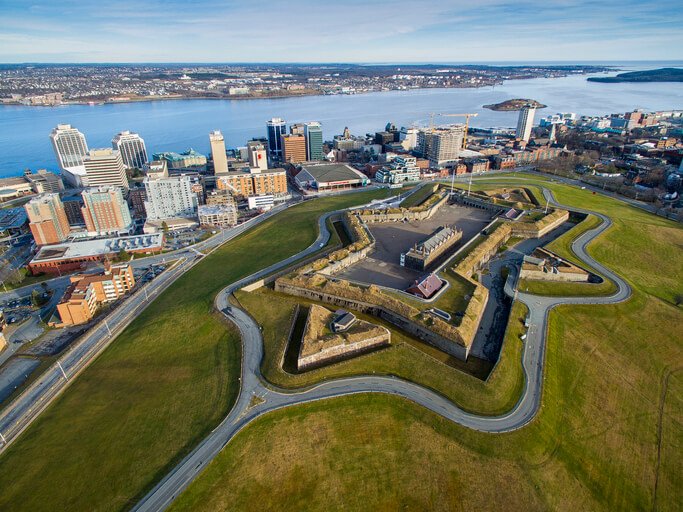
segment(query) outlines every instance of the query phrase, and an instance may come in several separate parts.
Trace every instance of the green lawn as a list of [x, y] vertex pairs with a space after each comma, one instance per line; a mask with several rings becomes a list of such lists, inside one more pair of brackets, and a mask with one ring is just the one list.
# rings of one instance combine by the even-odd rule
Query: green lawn
[[311, 244], [317, 235], [317, 219], [322, 212], [387, 196], [385, 189], [309, 201], [291, 208], [244, 234], [204, 259], [175, 283], [127, 328], [124, 332], [0, 458], [0, 510], [119, 510], [129, 508], [226, 415], [236, 396], [240, 362], [240, 346], [237, 332], [212, 311], [214, 296], [222, 287], [239, 278], [281, 260]]
[[[463, 428], [400, 398], [373, 394], [313, 403], [268, 414], [241, 432], [174, 505], [174, 510], [251, 510], [256, 502], [261, 510], [359, 510], [680, 510], [683, 494], [681, 406], [683, 402], [683, 348], [680, 335], [683, 313], [671, 300], [683, 290], [683, 227], [604, 197], [540, 180], [519, 184], [545, 183], [554, 190], [559, 201], [604, 212], [614, 218], [614, 226], [589, 246], [589, 253], [628, 279], [635, 294], [622, 305], [561, 306], [551, 312], [542, 409], [531, 425], [509, 434], [489, 435]], [[503, 375], [504, 360], [491, 378]]]
[[386, 327], [392, 332], [391, 347], [314, 370], [296, 374], [287, 372], [281, 367], [296, 303], [306, 304], [311, 303], [264, 288], [250, 293], [241, 291], [237, 293], [240, 304], [247, 309], [263, 328], [265, 355], [261, 370], [266, 379], [279, 386], [287, 388], [303, 387], [334, 378], [371, 373], [400, 376], [431, 388], [447, 397], [465, 409], [475, 412], [492, 415], [503, 413], [511, 408], [518, 399], [523, 385], [523, 375], [521, 367], [521, 344], [519, 337], [526, 311], [522, 304], [516, 304], [513, 310], [509, 340], [504, 346], [499, 364], [487, 383], [469, 374], [488, 374], [490, 364], [472, 357], [466, 364], [430, 346], [406, 335], [391, 324], [370, 316], [355, 312], [360, 318]]
[[[433, 192], [433, 188], [431, 184], [426, 184], [406, 198], [400, 203], [400, 207], [407, 208], [417, 206], [426, 200]], [[401, 189], [402, 192], [406, 189]]]
[[[616, 284], [606, 278], [600, 283], [570, 283], [536, 280], [521, 279], [518, 286], [520, 290], [538, 295], [553, 296], [591, 296], [612, 295], [616, 290]], [[547, 248], [563, 258], [590, 271], [595, 271], [579, 260], [571, 247], [573, 242], [584, 233], [600, 225], [602, 221], [599, 217], [590, 215], [569, 231], [548, 244]]]

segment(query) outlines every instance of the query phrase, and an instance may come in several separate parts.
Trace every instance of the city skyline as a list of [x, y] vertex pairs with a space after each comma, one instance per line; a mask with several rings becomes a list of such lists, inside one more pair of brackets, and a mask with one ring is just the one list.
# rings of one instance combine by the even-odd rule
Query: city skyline
[[[116, 9], [103, 9], [100, 3], [66, 1], [56, 5], [40, 0], [29, 5], [12, 0], [0, 7], [2, 16], [13, 21], [0, 27], [0, 61], [8, 63], [31, 62], [366, 62], [489, 62], [677, 60], [683, 58], [683, 35], [679, 29], [683, 15], [676, 2], [569, 2], [561, 0], [554, 2], [494, 0], [473, 4], [461, 1], [422, 2], [417, 10], [414, 3], [401, 0], [364, 3], [355, 0], [342, 4], [321, 5], [310, 0], [294, 2], [219, 2], [208, 0], [187, 3], [151, 1], [118, 3]], [[283, 37], [282, 33], [307, 35]]]

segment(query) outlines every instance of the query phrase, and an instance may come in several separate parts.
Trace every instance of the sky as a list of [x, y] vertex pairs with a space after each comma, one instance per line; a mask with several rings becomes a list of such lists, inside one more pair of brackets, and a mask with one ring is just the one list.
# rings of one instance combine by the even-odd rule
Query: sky
[[683, 7], [680, 0], [390, 0], [252, 0], [248, 1], [184, 0], [38, 0], [0, 0], [0, 62], [269, 62], [482, 62], [683, 60]]

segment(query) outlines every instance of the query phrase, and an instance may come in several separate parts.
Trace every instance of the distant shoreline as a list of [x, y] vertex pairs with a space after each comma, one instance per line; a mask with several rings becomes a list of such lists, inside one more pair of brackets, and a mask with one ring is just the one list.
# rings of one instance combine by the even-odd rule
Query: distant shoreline
[[[240, 100], [281, 99], [317, 96], [352, 96], [377, 93], [434, 90], [478, 89], [503, 85], [505, 81], [501, 81], [494, 84], [453, 86], [449, 87], [421, 87], [402, 89], [390, 89], [384, 90], [362, 91], [351, 93], [327, 94], [317, 91], [304, 92], [300, 93], [282, 94], [264, 96], [260, 95], [254, 96], [245, 95], [235, 96], [185, 96], [181, 95], [165, 96], [154, 96], [134, 97], [119, 101], [105, 100], [82, 100], [66, 101], [53, 105], [40, 104], [28, 105], [17, 102], [0, 102], [0, 106], [15, 106], [48, 108], [79, 105], [92, 106], [163, 101], [174, 100]], [[533, 78], [521, 78], [505, 80], [511, 82], [515, 81], [539, 79], [545, 77], [535, 77]], [[552, 77], [558, 79], [567, 77]]]

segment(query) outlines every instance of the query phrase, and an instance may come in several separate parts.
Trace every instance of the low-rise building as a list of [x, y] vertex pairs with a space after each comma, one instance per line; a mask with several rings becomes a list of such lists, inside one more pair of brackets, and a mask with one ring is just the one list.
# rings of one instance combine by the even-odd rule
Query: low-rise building
[[90, 264], [104, 262], [117, 256], [120, 252], [146, 254], [159, 253], [163, 248], [163, 237], [162, 233], [139, 235], [71, 242], [44, 246], [39, 249], [36, 255], [28, 264], [29, 271], [34, 275], [41, 273], [59, 274], [85, 268]]
[[370, 182], [367, 176], [347, 165], [335, 163], [336, 164], [322, 164], [304, 165], [299, 173], [297, 173], [294, 179], [298, 187], [303, 190], [313, 188], [319, 191], [326, 191], [362, 187], [367, 186]]
[[94, 317], [97, 309], [101, 304], [114, 301], [124, 296], [136, 285], [132, 269], [128, 263], [120, 265], [107, 265], [103, 274], [95, 275], [84, 275], [74, 276], [70, 278], [71, 283], [57, 306], [57, 311], [61, 320], [61, 325], [77, 325], [87, 322]]
[[251, 168], [248, 172], [244, 171], [233, 171], [216, 178], [216, 185], [219, 190], [226, 190], [235, 197], [244, 198], [255, 195], [271, 194], [276, 196], [288, 194], [287, 183], [287, 176], [285, 170], [280, 168], [268, 170], [264, 172], [256, 168]]
[[375, 180], [382, 183], [389, 183], [394, 184], [409, 181], [418, 181], [420, 178], [420, 169], [417, 165], [417, 158], [409, 156], [397, 155], [391, 162], [388, 167], [381, 168], [375, 175]]
[[0, 209], [0, 236], [17, 236], [27, 232], [28, 218], [26, 211], [23, 207], [17, 207], [15, 208], [8, 208]]
[[190, 149], [182, 153], [169, 152], [155, 153], [152, 160], [157, 161], [162, 160], [167, 162], [168, 169], [183, 169], [193, 167], [201, 167], [207, 165], [207, 157], [191, 148]]
[[275, 198], [272, 194], [251, 196], [248, 199], [248, 209], [269, 210], [274, 206]]
[[424, 299], [428, 299], [435, 295], [443, 286], [444, 284], [440, 278], [432, 273], [433, 274], [428, 274], [417, 280], [405, 291]]
[[405, 253], [401, 254], [400, 265], [409, 268], [420, 271], [424, 271], [442, 255], [455, 245], [462, 237], [462, 231], [452, 226], [442, 226], [435, 230], [428, 238], [411, 248]]
[[237, 209], [234, 204], [230, 205], [201, 205], [198, 210], [199, 221], [200, 225], [214, 226], [224, 228], [235, 226], [238, 220]]

